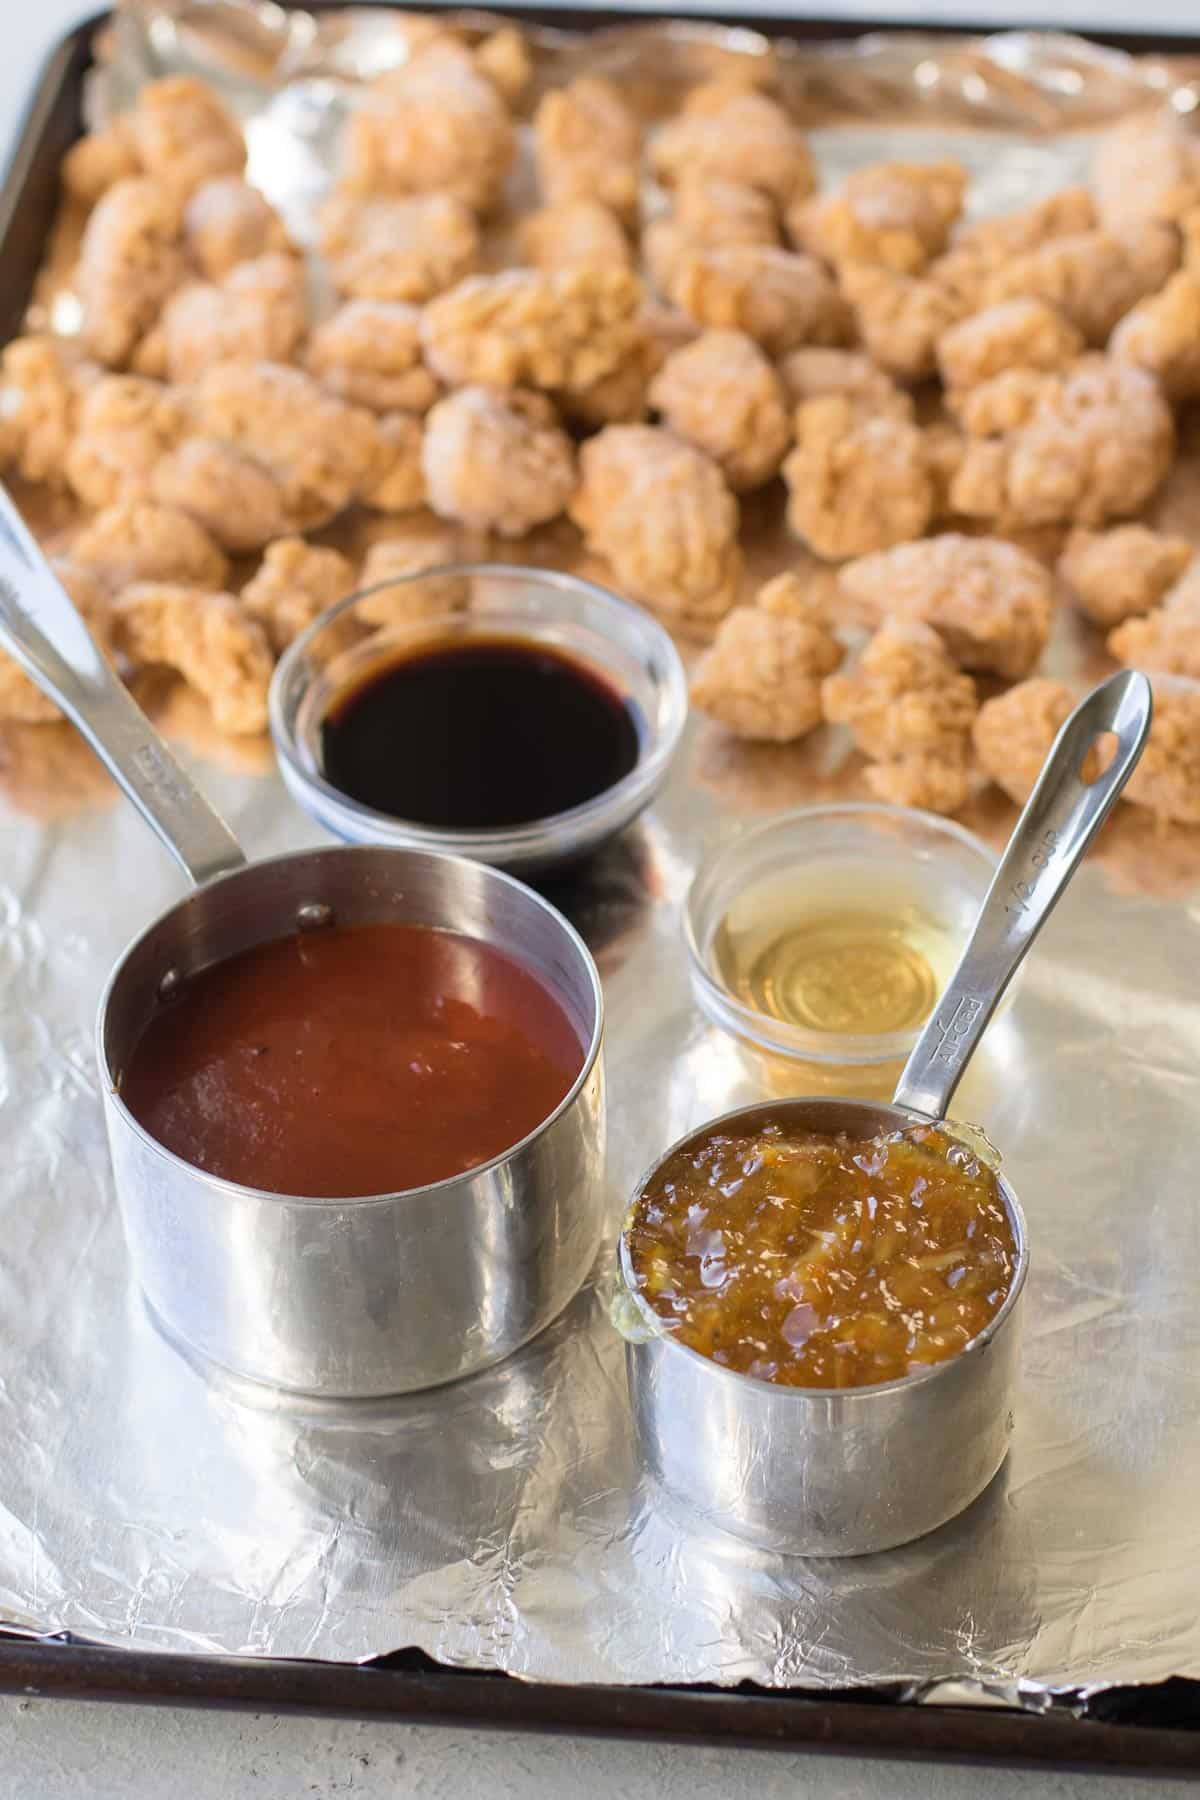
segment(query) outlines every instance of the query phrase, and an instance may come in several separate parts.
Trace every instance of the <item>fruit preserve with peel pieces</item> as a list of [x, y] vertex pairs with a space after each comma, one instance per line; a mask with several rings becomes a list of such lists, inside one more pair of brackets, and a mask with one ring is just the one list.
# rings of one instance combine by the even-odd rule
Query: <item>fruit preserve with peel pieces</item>
[[864, 1139], [796, 1132], [772, 1123], [744, 1136], [718, 1132], [690, 1141], [658, 1169], [631, 1209], [625, 1235], [634, 1282], [642, 1297], [679, 1341], [731, 1370], [778, 1384], [817, 1388], [861, 1387], [905, 1376], [961, 1352], [996, 1315], [1014, 1279], [1018, 1255], [1013, 1226], [994, 1171], [968, 1146], [937, 1127], [915, 1127]]

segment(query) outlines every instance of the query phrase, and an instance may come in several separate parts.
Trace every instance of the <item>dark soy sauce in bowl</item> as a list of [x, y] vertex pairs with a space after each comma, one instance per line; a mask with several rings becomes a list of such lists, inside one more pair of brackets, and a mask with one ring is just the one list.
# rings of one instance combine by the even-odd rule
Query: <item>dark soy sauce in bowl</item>
[[636, 767], [642, 742], [634, 707], [599, 674], [557, 649], [522, 638], [500, 636], [439, 642], [379, 666], [334, 699], [321, 725], [321, 763], [324, 780], [358, 803], [395, 818], [434, 828], [493, 830], [533, 823], [575, 809], [611, 789]]

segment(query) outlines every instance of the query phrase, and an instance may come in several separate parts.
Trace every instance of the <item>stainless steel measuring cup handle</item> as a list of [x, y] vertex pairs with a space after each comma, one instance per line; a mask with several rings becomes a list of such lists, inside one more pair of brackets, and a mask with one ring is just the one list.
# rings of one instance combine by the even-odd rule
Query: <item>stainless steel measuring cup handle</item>
[[196, 885], [241, 865], [246, 860], [234, 836], [192, 781], [110, 667], [4, 488], [0, 485], [0, 644], [71, 720]]
[[[1141, 755], [1152, 717], [1151, 685], [1142, 673], [1128, 670], [1104, 681], [1081, 702], [1062, 727], [998, 866], [973, 931], [943, 995], [904, 1067], [894, 1102], [935, 1119], [943, 1117], [966, 1066], [1010, 980], [1065, 889], [1093, 837], [1115, 803]], [[1103, 733], [1116, 736], [1116, 750], [1103, 772], [1089, 784], [1082, 773], [1088, 752]]]

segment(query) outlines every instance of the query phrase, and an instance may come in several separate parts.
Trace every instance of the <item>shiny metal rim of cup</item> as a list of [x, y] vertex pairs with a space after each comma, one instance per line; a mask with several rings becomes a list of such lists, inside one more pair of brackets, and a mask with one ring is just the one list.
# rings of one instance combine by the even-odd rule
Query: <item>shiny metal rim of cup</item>
[[[171, 1170], [198, 1177], [230, 1196], [261, 1202], [346, 1210], [423, 1197], [460, 1184], [465, 1176], [476, 1177], [501, 1167], [545, 1133], [574, 1104], [591, 1075], [601, 1051], [604, 1028], [603, 991], [595, 961], [579, 933], [556, 907], [524, 882], [501, 870], [489, 868], [488, 876], [515, 889], [547, 915], [562, 932], [586, 973], [594, 1010], [594, 1021], [580, 1070], [559, 1105], [522, 1138], [477, 1167], [417, 1187], [376, 1194], [339, 1197], [284, 1194], [253, 1187], [199, 1170], [162, 1144], [132, 1115], [121, 1098], [119, 1082], [109, 1062], [105, 1044], [105, 1029], [111, 999], [130, 960], [145, 937], [158, 928], [164, 915], [157, 917], [127, 945], [110, 974], [100, 998], [95, 1025], [95, 1052], [101, 1078], [125, 1125]], [[441, 852], [422, 850], [421, 854], [475, 870], [470, 860]], [[294, 859], [295, 851], [270, 858], [261, 858], [246, 867], [255, 870]]]
[[[554, 858], [582, 848], [621, 827], [649, 802], [665, 777], [688, 718], [688, 686], [682, 662], [670, 635], [651, 614], [592, 582], [554, 570], [498, 563], [453, 563], [434, 566], [358, 589], [326, 609], [285, 650], [272, 676], [268, 702], [270, 732], [286, 784], [301, 804], [337, 835], [360, 841], [460, 855], [487, 862], [495, 858], [532, 862], [543, 856]], [[650, 640], [661, 659], [669, 708], [667, 729], [647, 739], [632, 770], [612, 787], [574, 808], [525, 825], [500, 829], [447, 830], [398, 819], [356, 802], [326, 780], [300, 746], [285, 708], [285, 695], [308, 648], [337, 618], [369, 596], [423, 580], [474, 576], [508, 578], [551, 588], [564, 596], [582, 592], [618, 624], [625, 620]], [[469, 614], [445, 614], [413, 622], [414, 642], [475, 623]], [[498, 611], [477, 615], [482, 629], [517, 628], [537, 636], [537, 622]], [[546, 638], [569, 652], [572, 617], [566, 610], [558, 623], [567, 630], [566, 642]], [[591, 659], [602, 672], [614, 672], [602, 659]]]
[[740, 1002], [711, 972], [698, 928], [697, 911], [703, 888], [733, 854], [755, 842], [801, 826], [839, 819], [872, 818], [919, 824], [923, 830], [952, 839], [985, 863], [989, 883], [998, 861], [986, 842], [956, 822], [916, 809], [866, 801], [825, 803], [799, 808], [747, 826], [724, 838], [700, 864], [690, 884], [683, 907], [683, 932], [693, 987], [698, 1004], [710, 1022], [766, 1053], [793, 1061], [856, 1067], [903, 1060], [915, 1043], [920, 1027], [889, 1033], [855, 1036], [809, 1032], [798, 1026], [790, 1026]]
[[[769, 1382], [726, 1367], [681, 1342], [647, 1302], [635, 1282], [628, 1245], [626, 1224], [622, 1225], [617, 1248], [618, 1278], [626, 1295], [631, 1299], [649, 1334], [673, 1352], [691, 1359], [714, 1375], [738, 1384], [751, 1383], [804, 1404], [839, 1401], [853, 1404], [934, 1382], [947, 1370], [985, 1351], [1014, 1309], [1027, 1279], [1029, 1266], [1028, 1229], [1022, 1205], [1007, 1180], [997, 1172], [997, 1181], [1013, 1228], [1017, 1254], [1013, 1280], [999, 1308], [981, 1332], [953, 1356], [885, 1382], [846, 1388], [804, 1387]], [[728, 1112], [689, 1130], [649, 1165], [635, 1187], [638, 1198], [659, 1169], [682, 1149], [704, 1132], [735, 1128], [740, 1121], [791, 1106], [829, 1106], [830, 1096], [798, 1096], [791, 1100], [755, 1103]], [[934, 1121], [890, 1103], [857, 1102], [847, 1099], [847, 1104], [862, 1105], [864, 1109], [902, 1114], [914, 1125], [937, 1124], [947, 1128], [947, 1121]]]

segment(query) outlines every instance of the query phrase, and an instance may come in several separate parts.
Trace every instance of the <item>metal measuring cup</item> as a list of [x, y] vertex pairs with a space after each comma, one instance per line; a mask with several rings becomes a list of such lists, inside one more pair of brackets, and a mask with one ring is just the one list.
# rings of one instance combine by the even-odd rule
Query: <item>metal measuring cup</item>
[[[1022, 1293], [1029, 1266], [1027, 1229], [1019, 1201], [1002, 1174], [998, 1184], [1013, 1227], [1017, 1256], [1011, 1289], [987, 1328], [958, 1355], [901, 1378], [868, 1387], [837, 1390], [780, 1386], [725, 1368], [681, 1343], [637, 1291], [625, 1234], [618, 1251], [621, 1310], [636, 1317], [626, 1332], [628, 1382], [643, 1465], [662, 1485], [720, 1526], [769, 1549], [808, 1555], [845, 1556], [891, 1548], [923, 1535], [955, 1516], [979, 1495], [1001, 1466], [1012, 1431]], [[667, 1161], [718, 1132], [753, 1133], [772, 1121], [794, 1131], [862, 1137], [942, 1120], [968, 1062], [1010, 980], [1137, 764], [1150, 725], [1152, 692], [1144, 674], [1127, 670], [1096, 687], [1064, 724], [1008, 843], [959, 962], [907, 1062], [891, 1105], [839, 1098], [800, 1098], [742, 1108], [712, 1120], [678, 1140], [643, 1178], [639, 1193]], [[1110, 763], [1091, 783], [1084, 779], [1085, 761], [1104, 733], [1117, 739]]]
[[[97, 1048], [112, 1161], [128, 1247], [144, 1294], [168, 1335], [201, 1357], [252, 1380], [327, 1397], [393, 1394], [432, 1386], [495, 1363], [540, 1331], [571, 1299], [595, 1259], [603, 1221], [604, 1112], [601, 987], [594, 962], [578, 934], [552, 906], [513, 878], [476, 862], [433, 852], [361, 846], [309, 850], [248, 865], [239, 845], [110, 669], [6, 493], [0, 488], [0, 643], [76, 725], [196, 887], [144, 931], [119, 960], [99, 1006]], [[188, 976], [213, 963], [299, 930], [376, 921], [437, 925], [492, 944], [538, 972], [567, 1012], [580, 1038], [582, 1067], [566, 1096], [548, 1119], [506, 1153], [465, 1174], [404, 1192], [349, 1199], [278, 1195], [210, 1176], [165, 1149], [129, 1114], [120, 1097], [121, 1070], [147, 1021]]]

